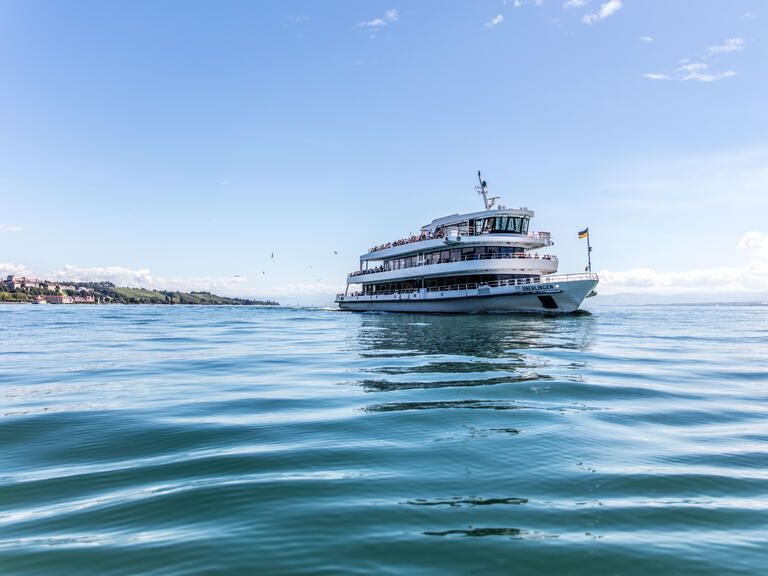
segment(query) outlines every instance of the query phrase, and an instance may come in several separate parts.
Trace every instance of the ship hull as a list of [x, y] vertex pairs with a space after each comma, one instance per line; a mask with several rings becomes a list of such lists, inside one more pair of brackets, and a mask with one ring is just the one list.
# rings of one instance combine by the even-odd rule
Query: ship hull
[[593, 292], [598, 282], [596, 279], [578, 280], [493, 288], [480, 287], [476, 289], [439, 292], [430, 292], [420, 291], [408, 294], [395, 294], [375, 296], [349, 297], [340, 296], [336, 302], [342, 310], [365, 312], [369, 311], [431, 313], [535, 313], [558, 314], [574, 312], [580, 307], [584, 299]]

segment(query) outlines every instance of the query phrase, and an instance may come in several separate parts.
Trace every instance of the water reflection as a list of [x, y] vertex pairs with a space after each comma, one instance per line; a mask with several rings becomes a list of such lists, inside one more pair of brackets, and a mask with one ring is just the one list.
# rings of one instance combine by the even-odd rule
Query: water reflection
[[362, 314], [358, 337], [365, 351], [361, 355], [393, 356], [397, 357], [417, 355], [450, 355], [466, 357], [521, 359], [521, 351], [536, 348], [564, 348], [578, 350], [588, 346], [595, 318], [587, 312], [565, 316], [502, 315], [427, 315], [405, 314]]
[[[362, 315], [357, 337], [360, 346], [359, 355], [368, 361], [362, 371], [372, 375], [357, 381], [358, 385], [369, 392], [385, 392], [426, 389], [463, 388], [511, 384], [544, 384], [551, 379], [552, 360], [540, 351], [560, 350], [578, 352], [590, 345], [595, 318], [587, 314], [560, 317], [530, 316], [371, 314]], [[570, 372], [584, 368], [570, 359], [563, 361], [563, 367]], [[379, 411], [383, 408], [377, 405], [370, 410]], [[410, 406], [405, 408], [418, 410], [419, 406]]]
[[507, 498], [465, 498], [457, 497], [455, 498], [430, 500], [426, 499], [417, 499], [408, 501], [407, 504], [422, 506], [448, 506], [452, 507], [475, 506], [486, 506], [502, 504], [506, 504], [519, 505], [528, 503], [528, 499], [511, 497]]
[[[483, 386], [527, 381], [544, 380], [550, 376], [531, 373], [499, 377], [476, 379], [466, 379], [433, 381], [395, 382], [388, 380], [375, 380], [367, 379], [360, 382], [361, 386], [368, 391], [383, 391], [416, 389]], [[443, 365], [441, 371], [431, 364], [425, 367], [430, 369], [430, 373], [451, 372], [450, 364]], [[493, 368], [499, 370], [501, 368]]]
[[514, 401], [486, 400], [469, 400], [421, 402], [396, 402], [371, 405], [365, 409], [370, 412], [387, 412], [417, 410], [444, 409], [476, 409], [501, 411], [506, 410], [524, 410], [553, 411], [561, 413], [590, 410], [590, 408], [580, 404], [566, 405], [568, 406], [542, 404], [536, 405], [530, 403], [519, 404]]
[[471, 528], [469, 529], [458, 529], [439, 531], [425, 531], [424, 534], [430, 536], [461, 536], [474, 537], [497, 536], [507, 536], [521, 538], [530, 533], [516, 528]]

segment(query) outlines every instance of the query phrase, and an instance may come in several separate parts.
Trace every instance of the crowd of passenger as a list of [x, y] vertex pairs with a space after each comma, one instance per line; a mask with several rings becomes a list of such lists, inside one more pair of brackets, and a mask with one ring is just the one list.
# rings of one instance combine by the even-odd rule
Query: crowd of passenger
[[[518, 252], [511, 254], [494, 254], [472, 255], [465, 255], [458, 259], [442, 259], [436, 262], [430, 262], [436, 264], [449, 263], [463, 261], [491, 259], [508, 259], [512, 258], [537, 259], [549, 260], [556, 259], [556, 257], [548, 254], [540, 255], [537, 253], [532, 254], [523, 252]], [[348, 276], [357, 276], [388, 271], [393, 270], [412, 267], [413, 266], [405, 266], [398, 268], [382, 265], [366, 269], [358, 270], [351, 272]], [[416, 264], [421, 265], [427, 264], [427, 261], [423, 264]]]
[[443, 238], [444, 234], [442, 230], [435, 233], [422, 232], [420, 235], [413, 235], [407, 238], [394, 241], [375, 246], [369, 249], [369, 253], [385, 249], [399, 246], [421, 241], [439, 238]]
[[356, 276], [368, 274], [381, 272], [386, 271], [385, 267], [382, 265], [376, 267], [365, 269], [354, 271], [348, 275], [352, 276]]

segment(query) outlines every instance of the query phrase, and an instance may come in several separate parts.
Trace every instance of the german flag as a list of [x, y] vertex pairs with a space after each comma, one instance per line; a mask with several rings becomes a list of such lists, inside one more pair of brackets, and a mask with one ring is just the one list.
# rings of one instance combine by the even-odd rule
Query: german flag
[[588, 238], [589, 234], [589, 230], [590, 229], [586, 228], [583, 230], [578, 232], [578, 236], [580, 240], [581, 239]]

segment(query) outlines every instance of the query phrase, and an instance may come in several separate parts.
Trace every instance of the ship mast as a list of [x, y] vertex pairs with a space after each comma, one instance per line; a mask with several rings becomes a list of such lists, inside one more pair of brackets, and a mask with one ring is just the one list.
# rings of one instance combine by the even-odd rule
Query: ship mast
[[480, 185], [475, 187], [478, 193], [482, 196], [486, 210], [490, 210], [495, 204], [495, 201], [500, 197], [488, 197], [488, 193], [487, 182], [482, 179], [480, 170], [477, 172], [478, 178]]

